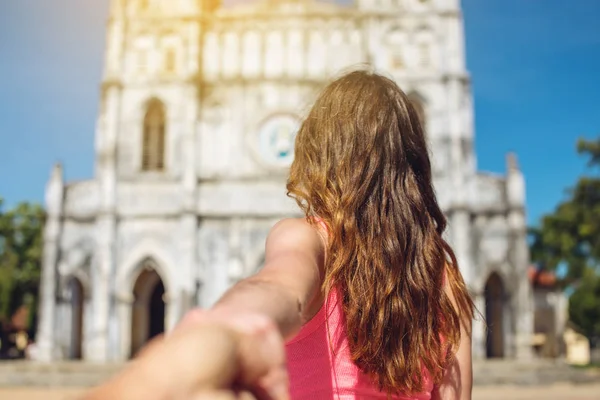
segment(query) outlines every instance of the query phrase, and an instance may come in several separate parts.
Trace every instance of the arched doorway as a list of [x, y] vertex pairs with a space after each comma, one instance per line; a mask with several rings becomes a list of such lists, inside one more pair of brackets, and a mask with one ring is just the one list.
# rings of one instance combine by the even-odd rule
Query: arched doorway
[[504, 314], [505, 292], [504, 286], [501, 278], [497, 273], [493, 273], [489, 277], [485, 287], [485, 316], [487, 324], [486, 351], [487, 358], [500, 358], [504, 357]]
[[137, 279], [133, 290], [134, 298], [132, 314], [131, 336], [131, 356], [133, 356], [152, 338], [164, 332], [165, 328], [165, 303], [164, 301], [165, 289], [164, 285], [159, 275], [152, 267], [149, 266], [144, 268]]
[[71, 320], [71, 334], [69, 346], [69, 358], [73, 360], [78, 360], [82, 358], [82, 347], [83, 325], [83, 312], [85, 297], [84, 288], [80, 280], [75, 277], [71, 277], [68, 282], [68, 292], [70, 296]]

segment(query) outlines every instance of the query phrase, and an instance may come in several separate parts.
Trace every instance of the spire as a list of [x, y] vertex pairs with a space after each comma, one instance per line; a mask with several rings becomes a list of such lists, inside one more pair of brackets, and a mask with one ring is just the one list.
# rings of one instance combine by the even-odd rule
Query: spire
[[525, 189], [525, 182], [523, 174], [519, 167], [517, 157], [513, 152], [507, 154], [506, 161], [507, 167], [506, 190], [508, 204], [510, 208], [524, 208], [526, 196]]
[[46, 189], [45, 195], [46, 209], [49, 215], [59, 215], [62, 209], [64, 186], [63, 168], [61, 163], [57, 163], [53, 166]]
[[61, 162], [56, 162], [58, 163], [55, 163], [52, 169], [50, 178], [50, 182], [63, 182], [63, 168]]
[[515, 153], [513, 152], [509, 152], [506, 157], [507, 169], [509, 173], [512, 172], [517, 172], [519, 171], [519, 167], [517, 157]]

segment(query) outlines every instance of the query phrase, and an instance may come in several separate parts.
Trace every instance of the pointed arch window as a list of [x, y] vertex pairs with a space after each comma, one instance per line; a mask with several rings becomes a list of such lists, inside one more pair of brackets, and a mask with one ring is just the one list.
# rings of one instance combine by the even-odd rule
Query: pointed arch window
[[419, 62], [421, 67], [429, 67], [431, 64], [431, 51], [430, 47], [428, 43], [423, 42], [419, 44]]
[[405, 29], [401, 26], [396, 26], [387, 33], [387, 43], [389, 55], [389, 67], [394, 71], [400, 71], [405, 69], [406, 65], [405, 61], [407, 48], [407, 37]]
[[142, 171], [162, 171], [164, 167], [165, 131], [166, 126], [165, 119], [165, 109], [163, 103], [157, 100], [152, 100], [149, 104], [145, 115], [143, 127], [142, 160]]

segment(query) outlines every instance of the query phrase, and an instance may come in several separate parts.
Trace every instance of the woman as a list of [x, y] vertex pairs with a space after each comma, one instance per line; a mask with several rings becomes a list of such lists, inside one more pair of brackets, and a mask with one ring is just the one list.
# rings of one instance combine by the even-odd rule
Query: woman
[[470, 334], [473, 306], [452, 250], [443, 238], [446, 222], [435, 196], [425, 135], [417, 113], [407, 97], [393, 81], [371, 72], [356, 71], [339, 78], [324, 89], [298, 132], [287, 189], [305, 214], [305, 218], [283, 220], [273, 228], [267, 239], [265, 266], [260, 272], [236, 285], [209, 312], [189, 315], [189, 320], [212, 318], [234, 324], [238, 319], [254, 316], [272, 321], [286, 341], [288, 388], [284, 365], [274, 368], [256, 385], [270, 392], [272, 398], [286, 398], [288, 391], [292, 399], [470, 399], [472, 382]]

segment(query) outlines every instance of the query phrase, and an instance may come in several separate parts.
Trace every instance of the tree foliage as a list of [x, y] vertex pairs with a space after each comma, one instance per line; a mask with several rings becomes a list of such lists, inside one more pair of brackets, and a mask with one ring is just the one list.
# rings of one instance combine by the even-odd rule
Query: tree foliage
[[531, 229], [531, 259], [543, 269], [555, 270], [560, 266], [567, 267], [563, 283], [575, 290], [570, 299], [570, 319], [591, 338], [600, 336], [600, 167], [600, 137], [594, 140], [578, 140], [577, 149], [579, 154], [586, 157], [588, 161], [589, 172], [579, 178], [575, 185], [567, 191], [566, 199], [558, 205], [555, 211], [543, 217], [539, 226]]
[[569, 313], [571, 321], [581, 329], [582, 333], [591, 339], [593, 345], [600, 345], [600, 276], [587, 269], [586, 275], [570, 298], [569, 303]]
[[21, 203], [9, 210], [4, 211], [2, 198], [0, 198], [0, 319], [9, 319], [21, 305], [28, 305], [35, 312], [40, 277], [43, 242], [42, 236], [45, 217], [44, 210], [38, 205], [27, 203]]
[[576, 282], [583, 277], [588, 267], [597, 270], [600, 265], [600, 176], [597, 172], [600, 168], [600, 138], [594, 141], [579, 140], [577, 147], [579, 153], [588, 157], [588, 163], [592, 170], [592, 174], [581, 177], [573, 188], [569, 189], [567, 198], [559, 204], [553, 213], [544, 216], [539, 226], [531, 229], [532, 240], [531, 253], [532, 259], [541, 267], [545, 269], [554, 270], [560, 265], [567, 265], [567, 282], [572, 283]]

